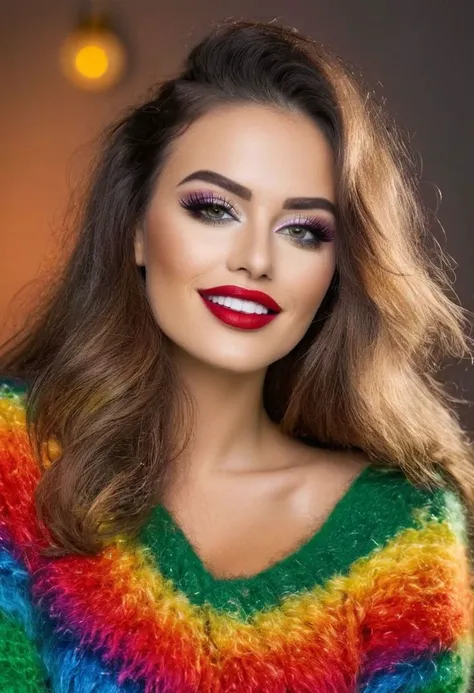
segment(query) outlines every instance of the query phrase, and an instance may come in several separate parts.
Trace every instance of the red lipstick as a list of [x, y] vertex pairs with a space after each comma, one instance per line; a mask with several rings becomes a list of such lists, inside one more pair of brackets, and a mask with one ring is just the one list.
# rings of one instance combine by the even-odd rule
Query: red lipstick
[[[219, 319], [226, 324], [243, 329], [257, 329], [266, 325], [274, 319], [279, 312], [281, 312], [281, 307], [268, 295], [261, 291], [246, 289], [242, 287], [231, 285], [222, 285], [198, 291], [206, 307]], [[255, 313], [245, 313], [214, 302], [208, 299], [212, 296], [226, 296], [238, 299], [255, 302], [267, 308], [270, 312], [261, 314]]]

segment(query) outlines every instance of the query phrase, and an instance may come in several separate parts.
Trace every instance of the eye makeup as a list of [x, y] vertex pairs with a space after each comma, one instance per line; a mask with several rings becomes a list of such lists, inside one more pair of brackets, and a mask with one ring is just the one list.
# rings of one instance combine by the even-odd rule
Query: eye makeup
[[[223, 224], [233, 220], [239, 221], [240, 217], [235, 208], [230, 201], [210, 191], [190, 192], [179, 200], [180, 205], [193, 217], [207, 224]], [[312, 249], [319, 248], [323, 242], [332, 242], [335, 232], [332, 224], [326, 222], [316, 217], [299, 215], [297, 218], [288, 220], [281, 226], [277, 228], [275, 232], [280, 232], [296, 230], [303, 232], [303, 236], [295, 236], [288, 233], [284, 234], [295, 244], [300, 247]]]
[[201, 220], [207, 223], [220, 223], [225, 220], [203, 214], [203, 212], [209, 208], [216, 210], [221, 210], [226, 212], [232, 216], [235, 220], [239, 220], [239, 215], [230, 201], [222, 197], [216, 195], [212, 192], [192, 192], [180, 199], [181, 206], [187, 210], [192, 216]]
[[289, 235], [290, 240], [304, 247], [313, 248], [319, 247], [322, 243], [334, 241], [334, 229], [328, 224], [317, 217], [305, 216], [300, 216], [293, 220], [291, 219], [281, 226], [277, 228], [275, 232], [279, 232], [289, 230], [295, 230], [302, 231], [304, 235], [301, 237]]

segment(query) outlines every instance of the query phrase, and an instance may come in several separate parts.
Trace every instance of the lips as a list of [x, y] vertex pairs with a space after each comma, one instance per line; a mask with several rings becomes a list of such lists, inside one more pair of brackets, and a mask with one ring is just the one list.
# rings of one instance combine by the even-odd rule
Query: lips
[[256, 290], [252, 290], [237, 286], [231, 285], [223, 285], [200, 290], [199, 291], [200, 295], [205, 297], [210, 296], [225, 296], [254, 302], [262, 305], [274, 313], [278, 313], [282, 310], [278, 303], [266, 293]]

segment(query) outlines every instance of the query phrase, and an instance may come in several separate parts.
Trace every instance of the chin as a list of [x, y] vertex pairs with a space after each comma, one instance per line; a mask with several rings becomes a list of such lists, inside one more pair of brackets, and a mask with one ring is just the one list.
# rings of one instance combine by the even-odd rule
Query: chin
[[200, 366], [207, 368], [244, 375], [260, 371], [268, 366], [270, 362], [262, 358], [261, 353], [258, 359], [255, 359], [255, 352], [245, 354], [241, 352], [238, 354], [233, 354], [228, 351], [225, 354], [213, 352], [209, 347], [209, 343], [204, 346], [203, 350], [196, 350], [195, 342], [192, 349], [187, 348], [174, 342], [174, 352], [177, 357], [178, 361], [193, 362], [196, 367]]

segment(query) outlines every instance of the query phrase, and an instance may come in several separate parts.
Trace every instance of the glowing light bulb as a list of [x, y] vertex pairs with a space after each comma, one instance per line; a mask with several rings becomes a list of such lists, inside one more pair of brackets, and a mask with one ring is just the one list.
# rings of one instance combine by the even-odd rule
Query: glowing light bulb
[[99, 26], [95, 24], [83, 24], [68, 36], [63, 43], [60, 56], [62, 71], [69, 80], [77, 86], [90, 91], [102, 91], [114, 86], [122, 78], [126, 64], [126, 53], [124, 45], [117, 35], [107, 25]]
[[80, 49], [79, 49], [75, 57], [75, 66], [78, 72], [88, 79], [97, 79], [103, 76], [107, 71], [109, 67], [109, 60], [106, 52], [101, 46], [93, 45], [87, 45]]

